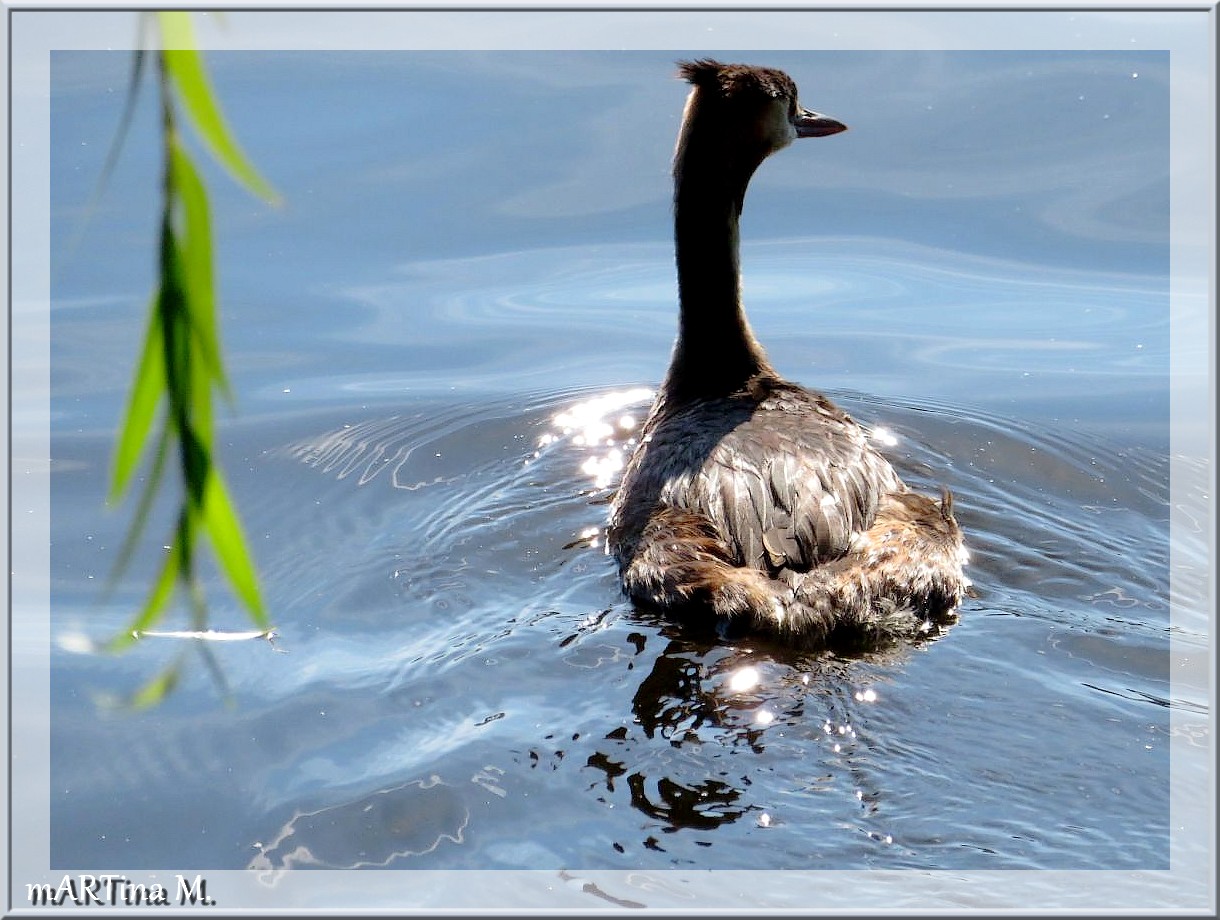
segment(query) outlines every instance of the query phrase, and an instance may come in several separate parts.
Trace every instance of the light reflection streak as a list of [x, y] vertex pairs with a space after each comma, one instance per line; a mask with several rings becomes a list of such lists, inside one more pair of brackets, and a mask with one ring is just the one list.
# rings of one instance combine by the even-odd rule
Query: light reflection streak
[[614, 391], [574, 404], [552, 417], [555, 430], [543, 434], [539, 439], [539, 451], [566, 438], [575, 447], [587, 449], [591, 452], [580, 464], [579, 470], [591, 480], [593, 488], [599, 490], [610, 486], [622, 470], [630, 453], [631, 433], [638, 425], [637, 417], [621, 410], [651, 400], [654, 392], [647, 388], [632, 388], [626, 390]]
[[[219, 630], [215, 629], [193, 630], [132, 630], [130, 634], [136, 640], [148, 638], [181, 639], [208, 642], [230, 642], [266, 639], [274, 646], [278, 634], [274, 628], [260, 630]], [[56, 646], [63, 651], [76, 654], [96, 654], [104, 651], [105, 643], [99, 643], [83, 633], [72, 631], [65, 631], [56, 636]]]
[[888, 429], [884, 427], [878, 426], [872, 430], [871, 435], [872, 439], [888, 447], [895, 447], [898, 443], [898, 439], [896, 435]]

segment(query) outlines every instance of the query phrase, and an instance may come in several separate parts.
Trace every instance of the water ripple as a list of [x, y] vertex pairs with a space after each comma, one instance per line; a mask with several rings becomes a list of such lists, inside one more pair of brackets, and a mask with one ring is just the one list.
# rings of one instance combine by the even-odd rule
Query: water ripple
[[[263, 455], [269, 486], [247, 507], [260, 547], [265, 587], [285, 653], [268, 659], [249, 650], [224, 662], [236, 694], [263, 700], [250, 761], [281, 725], [294, 725], [293, 740], [250, 776], [260, 802], [257, 866], [272, 874], [292, 865], [413, 865], [450, 868], [513, 864], [509, 829], [530, 820], [535, 859], [667, 867], [1127, 867], [1159, 865], [1159, 838], [1145, 830], [1161, 810], [1169, 708], [1202, 712], [1168, 684], [1168, 457], [1082, 430], [1051, 429], [928, 398], [891, 401], [843, 390], [831, 394], [866, 425], [884, 428], [883, 448], [914, 488], [951, 487], [967, 539], [978, 597], [966, 601], [960, 625], [936, 643], [858, 657], [800, 655], [753, 640], [721, 641], [633, 609], [622, 600], [603, 542], [607, 503], [638, 428], [649, 390], [575, 387], [425, 404], [384, 414], [365, 408], [292, 420], [295, 431]], [[1113, 742], [1146, 754], [1107, 780], [1122, 793], [1123, 808], [1047, 793], [1094, 783], [1081, 763], [1104, 763]], [[541, 795], [565, 800], [553, 819], [532, 806]], [[1123, 847], [1078, 848], [1079, 840], [1122, 839]], [[968, 775], [972, 796], [954, 793]]]

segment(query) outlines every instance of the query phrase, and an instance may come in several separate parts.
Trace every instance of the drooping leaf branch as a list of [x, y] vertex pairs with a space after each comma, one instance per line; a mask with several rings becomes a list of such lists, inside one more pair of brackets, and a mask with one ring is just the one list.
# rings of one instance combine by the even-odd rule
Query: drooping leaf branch
[[[158, 282], [151, 302], [143, 344], [114, 448], [109, 496], [112, 505], [126, 494], [143, 459], [151, 454], [140, 498], [116, 565], [116, 572], [126, 567], [140, 539], [153, 501], [171, 467], [178, 473], [181, 496], [169, 548], [141, 610], [126, 629], [107, 644], [113, 652], [127, 647], [161, 619], [177, 589], [186, 595], [192, 629], [203, 631], [208, 613], [198, 570], [199, 550], [207, 541], [222, 572], [254, 623], [263, 631], [271, 630], [256, 571], [214, 451], [213, 395], [234, 401], [224, 369], [217, 322], [210, 209], [207, 191], [180, 133], [180, 123], [188, 122], [217, 161], [249, 191], [272, 204], [278, 202], [275, 193], [250, 164], [227, 127], [194, 41], [188, 12], [158, 12], [162, 51], [155, 52], [163, 150], [162, 199], [157, 266]], [[152, 705], [171, 689], [177, 678], [177, 663], [136, 693], [135, 704]], [[132, 77], [137, 80], [142, 69], [137, 63]]]

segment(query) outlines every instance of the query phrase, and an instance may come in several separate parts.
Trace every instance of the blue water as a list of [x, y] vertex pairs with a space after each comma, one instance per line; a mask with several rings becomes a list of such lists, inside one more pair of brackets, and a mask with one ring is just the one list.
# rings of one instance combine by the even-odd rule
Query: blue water
[[[753, 327], [784, 375], [828, 392], [862, 421], [893, 433], [889, 455], [912, 486], [953, 489], [977, 591], [944, 639], [857, 658], [799, 655], [745, 641], [712, 646], [624, 603], [600, 538], [618, 463], [664, 369], [676, 325], [667, 170], [684, 95], [668, 54], [211, 54], [208, 65], [243, 146], [286, 200], [277, 210], [246, 197], [210, 166], [224, 341], [238, 409], [220, 417], [221, 458], [256, 557], [277, 640], [213, 645], [221, 685], [189, 643], [149, 638], [121, 657], [82, 653], [80, 637], [107, 638], [138, 608], [168, 528], [168, 506], [153, 517], [145, 550], [110, 594], [103, 592], [130, 510], [105, 510], [106, 472], [152, 281], [158, 164], [152, 94], [145, 95], [110, 186], [79, 229], [124, 97], [125, 54], [57, 53], [52, 70], [52, 865], [65, 868], [303, 867], [666, 869], [670, 868], [1163, 869], [1169, 867], [1169, 710], [1204, 708], [1170, 694], [1169, 639], [1206, 649], [1205, 624], [1169, 624], [1168, 55], [1146, 53], [769, 53], [748, 58], [789, 70], [809, 105], [848, 122], [846, 135], [796, 144], [763, 166], [750, 190], [743, 227], [744, 291]], [[106, 708], [185, 650], [185, 679], [162, 706], [138, 714]], [[214, 627], [247, 627], [221, 580], [206, 573]]]

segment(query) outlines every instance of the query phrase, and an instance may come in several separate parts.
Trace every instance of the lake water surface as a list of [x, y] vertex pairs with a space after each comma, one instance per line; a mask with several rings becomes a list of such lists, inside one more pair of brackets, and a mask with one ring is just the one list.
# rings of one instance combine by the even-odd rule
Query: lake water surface
[[[1205, 653], [1207, 620], [1170, 622], [1168, 54], [1152, 53], [766, 53], [748, 59], [789, 70], [807, 103], [850, 124], [844, 136], [798, 143], [759, 169], [742, 224], [745, 297], [755, 331], [784, 375], [827, 392], [862, 421], [894, 436], [887, 454], [915, 488], [952, 488], [977, 592], [941, 640], [853, 658], [797, 653], [746, 640], [712, 645], [625, 603], [601, 538], [619, 463], [665, 367], [676, 324], [667, 170], [685, 91], [672, 76], [675, 53], [222, 53], [207, 58], [232, 126], [286, 204], [268, 209], [210, 169], [224, 340], [238, 407], [219, 421], [222, 461], [258, 564], [278, 638], [213, 646], [223, 689], [197, 654], [167, 702], [148, 712], [110, 711], [98, 700], [128, 694], [184, 649], [180, 640], [148, 638], [123, 657], [81, 654], [79, 636], [106, 639], [138, 609], [169, 529], [168, 507], [153, 517], [144, 551], [110, 594], [103, 591], [131, 511], [103, 507], [109, 460], [151, 288], [158, 170], [154, 97], [146, 93], [108, 190], [80, 227], [125, 95], [128, 56], [102, 52], [56, 54], [52, 69], [52, 865], [65, 869], [253, 869], [270, 881], [289, 868], [628, 870], [702, 869], [1159, 870], [1170, 868], [1170, 712], [1206, 713], [1206, 701], [1171, 693], [1170, 640]], [[248, 627], [222, 580], [208, 575], [214, 627]], [[681, 902], [638, 889], [627, 900], [662, 907]], [[1176, 558], [1202, 567], [1203, 535]]]

